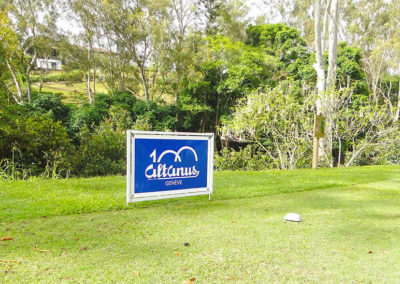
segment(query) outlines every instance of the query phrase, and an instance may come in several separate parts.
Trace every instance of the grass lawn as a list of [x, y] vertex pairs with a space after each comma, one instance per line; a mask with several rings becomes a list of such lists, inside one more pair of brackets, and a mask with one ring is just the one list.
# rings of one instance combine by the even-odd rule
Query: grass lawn
[[[80, 106], [84, 103], [88, 103], [89, 99], [87, 93], [87, 87], [86, 82], [77, 82], [73, 83], [69, 82], [44, 82], [42, 89], [43, 92], [57, 93], [61, 93], [61, 99], [63, 103], [68, 104], [74, 104]], [[107, 94], [109, 91], [103, 83], [96, 83], [96, 94], [102, 93]], [[169, 94], [163, 94], [162, 98], [165, 102], [170, 103], [174, 102], [175, 99], [173, 95]], [[145, 99], [144, 94], [140, 94], [137, 98], [143, 100]], [[37, 90], [39, 86], [39, 83], [35, 83], [33, 86]], [[157, 92], [154, 93], [156, 99], [158, 96]]]
[[[105, 282], [182, 283], [194, 276], [197, 283], [246, 282], [398, 282], [400, 275], [398, 264], [400, 256], [400, 166], [383, 166], [341, 169], [251, 172], [215, 172], [214, 193], [211, 202], [204, 196], [136, 203], [125, 209], [125, 177], [117, 177], [59, 180], [37, 180], [0, 183], [0, 238], [10, 236], [12, 240], [0, 242], [0, 281], [11, 283]], [[283, 223], [283, 216], [289, 212], [300, 213], [304, 219], [303, 223]], [[12, 270], [7, 271], [6, 260]]]
[[[89, 101], [87, 94], [87, 89], [86, 82], [77, 82], [73, 83], [67, 82], [45, 82], [42, 87], [42, 91], [46, 92], [55, 93], [62, 93], [61, 99], [65, 103], [70, 103], [75, 104], [80, 106], [82, 104]], [[103, 93], [107, 94], [108, 92], [107, 88], [101, 83], [97, 83], [96, 86], [96, 93]], [[39, 83], [34, 83], [34, 87], [38, 88]]]

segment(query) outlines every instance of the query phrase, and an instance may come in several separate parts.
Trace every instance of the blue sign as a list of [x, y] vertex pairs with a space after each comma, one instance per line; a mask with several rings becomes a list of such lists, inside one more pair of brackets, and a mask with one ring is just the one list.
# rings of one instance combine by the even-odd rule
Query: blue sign
[[176, 140], [154, 139], [135, 139], [135, 165], [134, 169], [135, 177], [135, 193], [153, 192], [157, 191], [196, 188], [207, 188], [207, 167], [208, 157], [207, 152], [209, 143], [205, 140], [195, 141], [197, 140]]
[[189, 134], [179, 135], [179, 133], [139, 132], [129, 131], [128, 136], [128, 172], [127, 201], [129, 202], [138, 198], [144, 200], [201, 194], [211, 194], [212, 190], [212, 178], [213, 138], [213, 134]]

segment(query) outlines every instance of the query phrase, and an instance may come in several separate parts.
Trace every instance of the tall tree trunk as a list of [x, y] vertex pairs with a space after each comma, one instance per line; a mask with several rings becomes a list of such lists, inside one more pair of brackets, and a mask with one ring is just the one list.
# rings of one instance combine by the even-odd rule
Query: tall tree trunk
[[180, 71], [177, 70], [177, 75], [175, 83], [176, 83], [175, 90], [175, 104], [177, 104], [179, 99], [179, 91], [180, 75]]
[[399, 119], [400, 115], [400, 80], [399, 82], [398, 98], [397, 107], [396, 113], [395, 115], [394, 120], [396, 123]]
[[338, 158], [337, 167], [340, 167], [341, 165], [341, 161], [342, 163], [341, 159], [342, 151], [342, 141], [340, 137], [339, 137], [338, 141], [339, 143], [338, 148], [339, 146], [338, 151]]
[[87, 75], [87, 92], [89, 99], [90, 104], [92, 104], [94, 101], [93, 92], [92, 94], [91, 87], [91, 81], [90, 68], [91, 50], [91, 44], [89, 41], [88, 48], [88, 53], [87, 60], [88, 58]]
[[144, 66], [141, 66], [140, 69], [141, 73], [141, 77], [143, 85], [145, 96], [146, 102], [150, 101], [149, 100], [149, 95], [147, 82], [145, 72]]
[[325, 88], [326, 83], [325, 80], [325, 68], [323, 54], [324, 50], [322, 49], [323, 41], [321, 30], [321, 5], [320, 0], [315, 0], [314, 14], [315, 22], [315, 42], [316, 62], [313, 66], [316, 71], [317, 75], [317, 84], [318, 98], [316, 103], [317, 113], [321, 113], [323, 107]]
[[36, 51], [28, 67], [27, 68], [26, 72], [27, 88], [27, 99], [29, 103], [31, 100], [31, 87], [30, 74], [32, 70], [32, 68], [37, 57]]
[[17, 90], [17, 96], [13, 95], [13, 97], [17, 104], [22, 105], [24, 102], [24, 100], [21, 86], [19, 81], [7, 58], [5, 60], [7, 68], [8, 68], [12, 77]]
[[[321, 0], [314, 0], [314, 12], [315, 44], [316, 62], [313, 66], [317, 74], [317, 86], [318, 96], [316, 106], [317, 114], [322, 113], [329, 119], [331, 115], [327, 112], [330, 107], [326, 92], [327, 88], [334, 88], [336, 81], [337, 49], [337, 35], [338, 13], [338, 0], [329, 0], [325, 1]], [[326, 34], [326, 29], [328, 26], [328, 73], [325, 75], [325, 68], [324, 57]], [[324, 150], [327, 143], [326, 139], [320, 139], [319, 148], [319, 157], [324, 156]], [[322, 23], [322, 7], [321, 3], [323, 3], [326, 2], [324, 17], [324, 23]], [[332, 146], [330, 152], [332, 155]], [[330, 162], [333, 166], [333, 161]]]
[[219, 117], [220, 103], [220, 97], [218, 94], [217, 99], [216, 114], [215, 119], [215, 123], [214, 128], [215, 126], [215, 131], [217, 130], [219, 121]]
[[95, 58], [93, 50], [91, 53], [93, 66], [93, 95], [97, 94], [96, 93], [96, 65]]
[[329, 42], [328, 65], [327, 84], [326, 84], [328, 88], [334, 88], [336, 83], [337, 59], [337, 48], [338, 14], [338, 0], [332, 0], [330, 7], [329, 31]]
[[113, 63], [112, 58], [112, 50], [109, 37], [107, 35], [108, 50], [109, 56], [108, 60], [109, 59], [110, 80], [111, 94], [114, 94], [114, 90], [115, 86], [114, 77]]

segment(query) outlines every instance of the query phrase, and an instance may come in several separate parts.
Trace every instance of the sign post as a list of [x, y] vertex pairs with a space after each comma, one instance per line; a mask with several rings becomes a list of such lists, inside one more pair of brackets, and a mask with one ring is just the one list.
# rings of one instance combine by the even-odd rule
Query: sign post
[[213, 166], [214, 144], [214, 134], [210, 133], [177, 133], [136, 131], [128, 130], [127, 135], [127, 203], [132, 202], [178, 197], [207, 194], [211, 197], [213, 190]]
[[319, 168], [318, 167], [319, 149], [319, 140], [320, 138], [324, 138], [325, 134], [325, 117], [321, 114], [314, 116], [314, 131], [313, 152], [312, 168], [315, 169]]

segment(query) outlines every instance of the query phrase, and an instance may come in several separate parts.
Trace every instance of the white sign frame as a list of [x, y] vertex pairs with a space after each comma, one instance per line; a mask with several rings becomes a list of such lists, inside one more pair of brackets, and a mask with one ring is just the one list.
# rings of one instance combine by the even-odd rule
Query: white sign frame
[[[210, 199], [213, 192], [213, 177], [214, 155], [214, 133], [201, 133], [179, 132], [165, 132], [145, 131], [127, 130], [127, 168], [126, 201], [127, 205], [132, 202], [147, 201], [152, 200], [181, 197], [199, 195], [204, 195], [208, 194]], [[208, 147], [207, 178], [207, 187], [203, 188], [194, 188], [177, 190], [161, 191], [142, 193], [135, 193], [135, 177], [134, 173], [135, 157], [135, 138], [162, 139], [189, 140], [204, 140], [208, 141]]]

